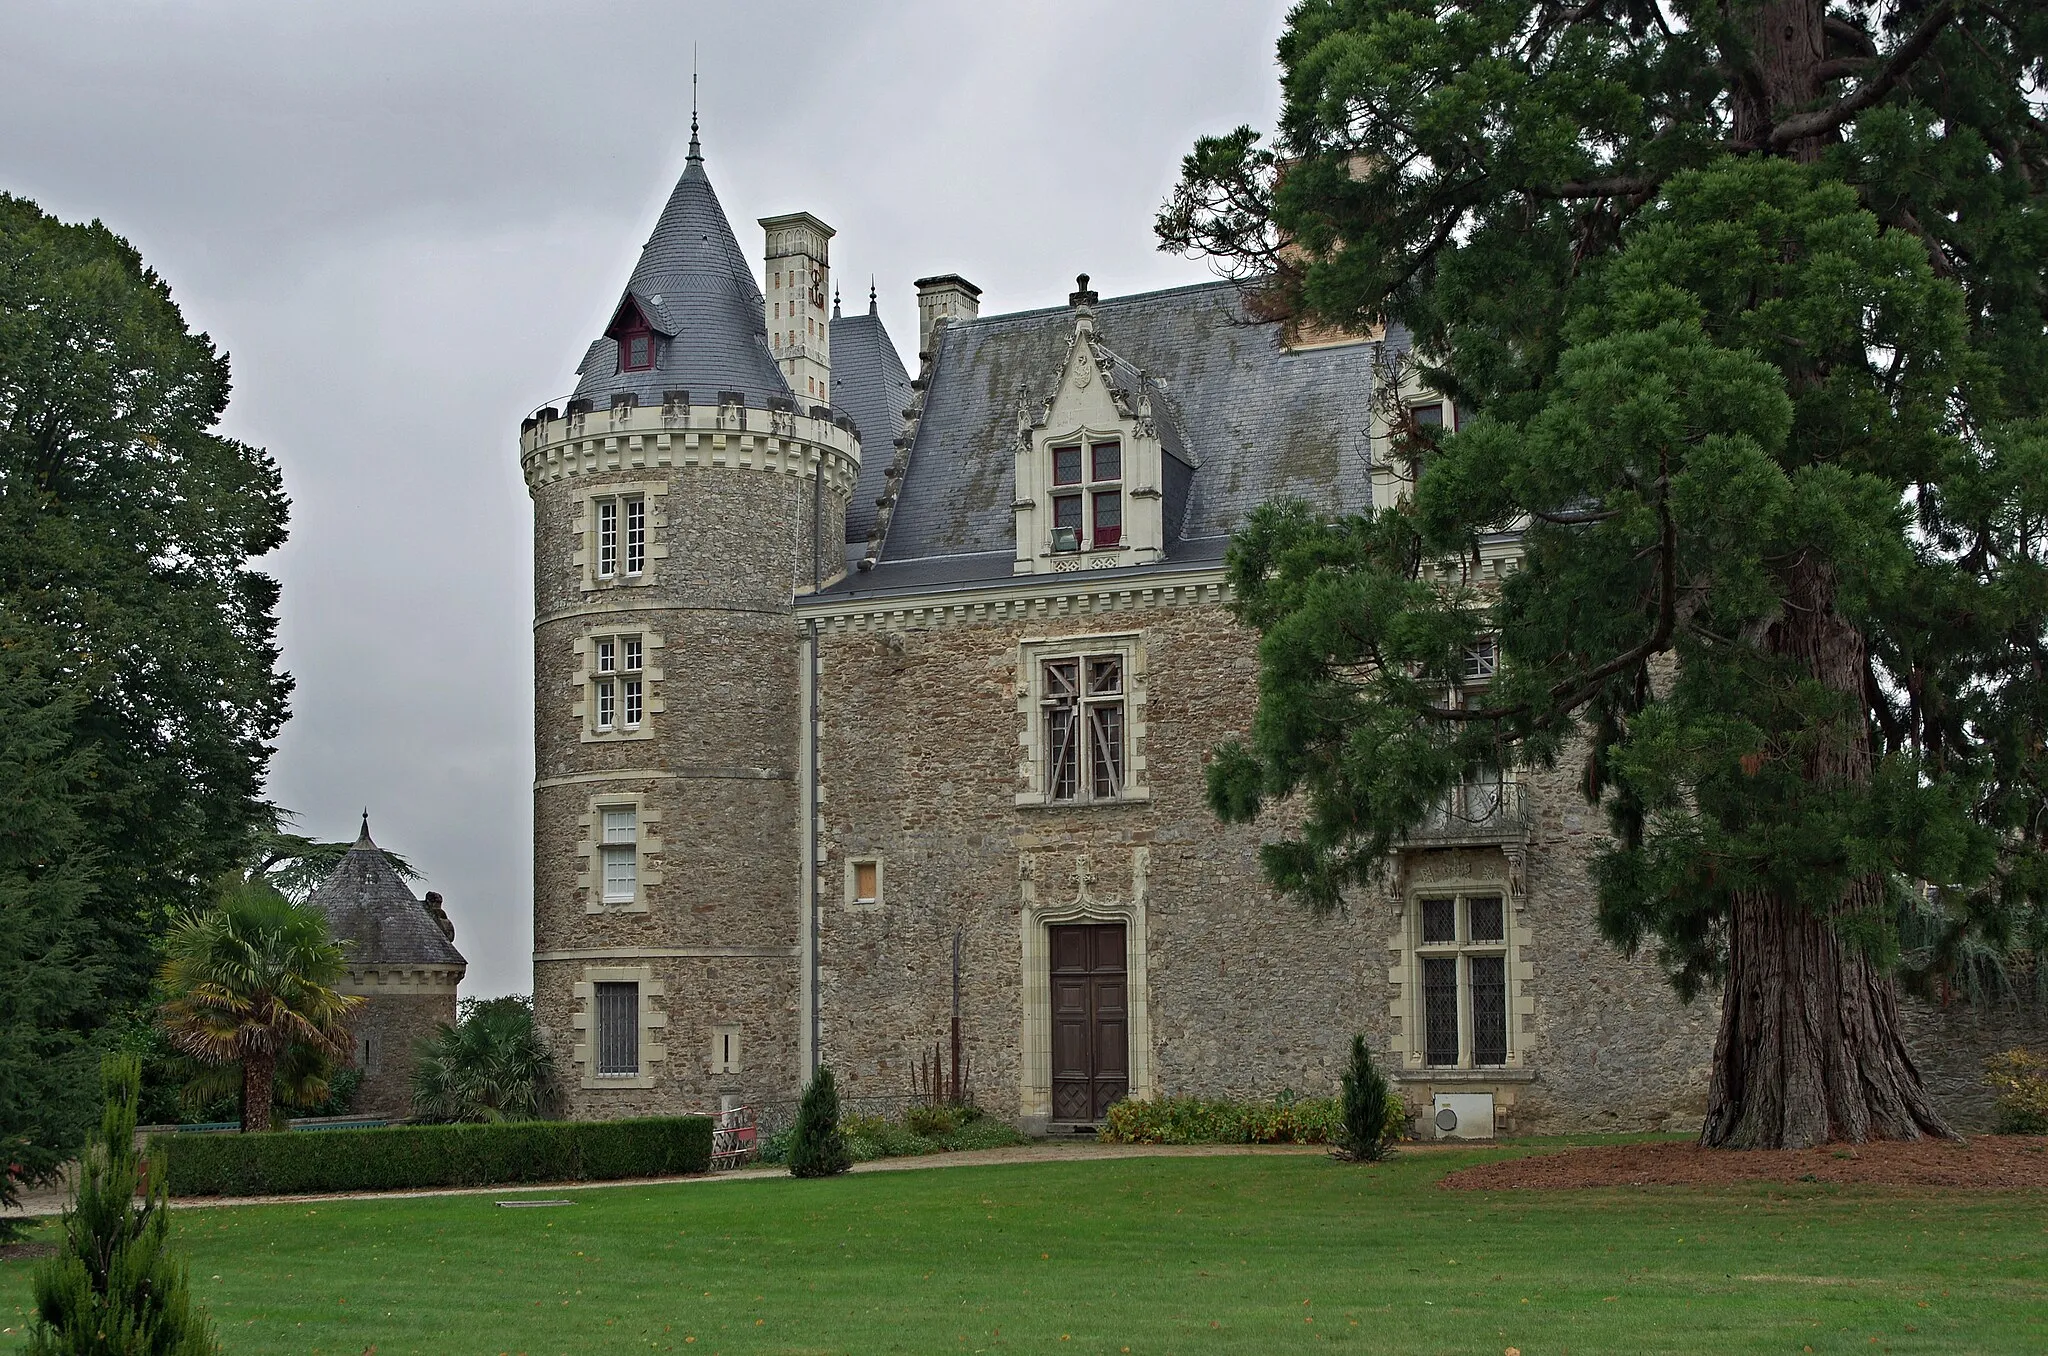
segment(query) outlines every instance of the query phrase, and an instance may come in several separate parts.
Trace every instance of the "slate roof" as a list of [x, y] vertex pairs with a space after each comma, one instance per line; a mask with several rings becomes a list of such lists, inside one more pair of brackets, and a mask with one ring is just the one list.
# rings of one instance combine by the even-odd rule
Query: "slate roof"
[[615, 340], [603, 336], [591, 344], [579, 368], [579, 382], [571, 398], [590, 400], [594, 409], [609, 409], [615, 394], [632, 393], [642, 405], [659, 404], [668, 390], [686, 390], [696, 404], [716, 404], [722, 391], [742, 392], [749, 407], [765, 409], [769, 397], [791, 398], [791, 392], [768, 346], [764, 297], [707, 176], [694, 127], [686, 167], [643, 250], [626, 288], [658, 332], [669, 337], [654, 368], [631, 372], [620, 370]]
[[307, 900], [326, 914], [333, 937], [342, 942], [351, 965], [466, 966], [466, 961], [371, 839], [365, 815], [361, 834], [334, 872]]
[[[1194, 468], [1169, 528], [1169, 559], [1211, 558], [1252, 509], [1273, 498], [1295, 495], [1338, 512], [1361, 512], [1371, 505], [1367, 434], [1376, 342], [1286, 351], [1279, 324], [1251, 319], [1237, 284], [1223, 281], [1099, 301], [1093, 307], [1098, 341], [1118, 357], [1119, 384], [1135, 383], [1142, 369], [1167, 448]], [[869, 592], [882, 587], [894, 564], [945, 557], [978, 557], [990, 563], [987, 577], [1008, 576], [1013, 555], [1014, 443], [1019, 384], [1034, 416], [1057, 380], [1074, 324], [1073, 310], [1063, 307], [951, 323], [939, 330], [924, 411], [879, 565], [827, 592]], [[1396, 330], [1386, 342], [1405, 346], [1406, 335]]]
[[862, 462], [859, 477], [846, 515], [846, 541], [864, 542], [877, 517], [877, 499], [883, 492], [887, 469], [894, 457], [894, 443], [907, 425], [903, 412], [911, 401], [911, 380], [872, 300], [866, 315], [843, 316], [835, 313], [831, 321], [832, 404], [853, 419], [860, 433]]

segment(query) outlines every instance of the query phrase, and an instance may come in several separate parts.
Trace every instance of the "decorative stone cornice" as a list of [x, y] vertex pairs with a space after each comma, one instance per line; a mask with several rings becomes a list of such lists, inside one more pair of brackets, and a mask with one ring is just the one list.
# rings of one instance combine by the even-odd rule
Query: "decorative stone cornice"
[[1089, 618], [1148, 609], [1223, 605], [1230, 595], [1224, 570], [1219, 566], [1173, 573], [1150, 571], [1137, 578], [1112, 578], [1109, 571], [1021, 576], [981, 586], [879, 597], [813, 596], [797, 600], [796, 614], [799, 621], [815, 618], [824, 632], [835, 635], [968, 625]]

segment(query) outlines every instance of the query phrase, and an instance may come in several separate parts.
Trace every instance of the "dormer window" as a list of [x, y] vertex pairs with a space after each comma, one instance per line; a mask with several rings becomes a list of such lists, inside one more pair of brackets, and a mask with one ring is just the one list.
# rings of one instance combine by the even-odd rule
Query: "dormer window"
[[1119, 441], [1103, 441], [1082, 445], [1055, 446], [1050, 449], [1053, 467], [1052, 526], [1054, 550], [1108, 549], [1120, 545], [1122, 532], [1122, 447]]
[[629, 295], [619, 307], [605, 333], [617, 344], [619, 371], [646, 371], [655, 367], [659, 356], [659, 338], [649, 318], [633, 298]]

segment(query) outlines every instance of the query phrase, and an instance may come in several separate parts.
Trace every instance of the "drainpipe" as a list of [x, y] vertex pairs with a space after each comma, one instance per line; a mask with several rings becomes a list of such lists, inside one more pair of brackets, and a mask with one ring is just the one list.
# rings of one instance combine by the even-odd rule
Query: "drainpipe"
[[821, 1063], [821, 994], [820, 923], [821, 903], [819, 883], [821, 872], [819, 823], [821, 814], [819, 753], [822, 669], [817, 619], [807, 620], [810, 676], [806, 731], [809, 764], [807, 921], [809, 945], [810, 1033], [810, 1077], [815, 1077]]

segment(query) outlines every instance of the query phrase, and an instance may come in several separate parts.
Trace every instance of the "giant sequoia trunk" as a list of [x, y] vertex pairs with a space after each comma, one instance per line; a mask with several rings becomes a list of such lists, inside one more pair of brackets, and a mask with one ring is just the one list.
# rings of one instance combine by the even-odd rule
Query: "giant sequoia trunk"
[[[1919, 1074], [1899, 1032], [1896, 990], [1890, 974], [1841, 933], [1841, 921], [1885, 907], [1881, 880], [1865, 877], [1852, 881], [1825, 915], [1762, 889], [1736, 895], [1729, 931], [1729, 972], [1702, 1143], [1715, 1148], [1798, 1148], [1834, 1141], [1954, 1136], [1921, 1088]], [[1801, 770], [1810, 783], [1868, 781], [1872, 769], [1863, 691], [1864, 643], [1861, 634], [1834, 611], [1835, 584], [1831, 569], [1808, 559], [1790, 569], [1783, 614], [1764, 634], [1762, 644], [1843, 696], [1840, 721], [1821, 730]]]

